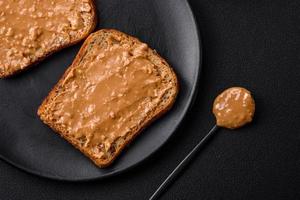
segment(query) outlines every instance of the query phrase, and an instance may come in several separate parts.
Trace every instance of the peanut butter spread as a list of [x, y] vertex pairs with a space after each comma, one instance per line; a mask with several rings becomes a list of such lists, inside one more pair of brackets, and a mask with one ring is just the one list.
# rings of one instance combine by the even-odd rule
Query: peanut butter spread
[[218, 126], [227, 128], [232, 129], [238, 128], [252, 121], [253, 116], [255, 111], [255, 103], [249, 91], [243, 88], [239, 87], [233, 87], [228, 89], [223, 92], [215, 99], [213, 108], [213, 112], [216, 118]]
[[132, 47], [122, 45], [115, 39], [111, 39], [108, 46], [104, 48], [96, 44], [90, 48], [77, 66], [72, 66], [62, 84], [63, 91], [54, 99], [53, 112], [54, 118], [58, 119], [56, 123], [60, 124], [64, 129], [68, 130], [68, 135], [75, 139], [84, 147], [89, 147], [97, 157], [101, 158], [111, 147], [112, 143], [121, 137], [125, 137], [141, 124], [163, 99], [163, 95], [170, 89], [170, 84], [164, 82], [163, 77], [163, 72], [146, 57], [149, 50], [148, 46], [144, 43], [136, 44]]
[[88, 31], [93, 21], [92, 10], [92, 6], [89, 0], [0, 0], [0, 42], [1, 46], [0, 51], [0, 73], [7, 71], [17, 71], [18, 69], [22, 69], [54, 50], [67, 44], [79, 38]]

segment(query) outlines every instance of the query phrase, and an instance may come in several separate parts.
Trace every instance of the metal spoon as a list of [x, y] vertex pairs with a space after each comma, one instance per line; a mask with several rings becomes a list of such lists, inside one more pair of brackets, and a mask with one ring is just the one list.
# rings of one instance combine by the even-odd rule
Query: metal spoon
[[163, 182], [152, 195], [148, 200], [153, 200], [158, 198], [167, 187], [187, 165], [197, 153], [216, 132], [220, 127], [235, 129], [241, 127], [250, 122], [251, 122], [254, 115], [255, 108], [255, 104], [250, 92], [244, 88], [238, 87], [233, 87], [224, 91], [215, 99], [213, 109], [217, 122], [217, 124], [213, 126], [206, 136], [204, 136], [201, 140], [176, 167]]

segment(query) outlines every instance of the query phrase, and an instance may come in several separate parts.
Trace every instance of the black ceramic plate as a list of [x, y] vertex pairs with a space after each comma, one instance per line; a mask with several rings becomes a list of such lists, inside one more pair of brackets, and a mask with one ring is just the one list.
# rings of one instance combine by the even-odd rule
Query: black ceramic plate
[[196, 89], [197, 81], [200, 69], [200, 47], [196, 24], [188, 4], [185, 0], [95, 0], [98, 11], [99, 21], [97, 29], [106, 28], [114, 28], [139, 38], [158, 51], [172, 65], [178, 76], [181, 85], [179, 96], [172, 110], [149, 127], [122, 153], [113, 165], [105, 169], [99, 169], [88, 159], [40, 121], [36, 113], [38, 107], [51, 89], [71, 63], [80, 48], [80, 44], [64, 50], [50, 57], [32, 69], [12, 78], [0, 81], [0, 157], [10, 163], [26, 171], [45, 177], [62, 180], [76, 181], [96, 179], [119, 173], [139, 163], [148, 157], [166, 142], [169, 137], [173, 134], [185, 115], [192, 102]]

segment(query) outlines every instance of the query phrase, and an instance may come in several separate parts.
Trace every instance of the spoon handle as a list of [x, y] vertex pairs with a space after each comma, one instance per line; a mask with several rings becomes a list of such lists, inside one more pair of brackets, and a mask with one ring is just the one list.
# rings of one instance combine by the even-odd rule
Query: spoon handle
[[157, 199], [162, 192], [171, 182], [186, 166], [192, 159], [198, 151], [211, 137], [218, 129], [218, 127], [216, 124], [208, 133], [207, 135], [202, 138], [202, 139], [189, 153], [177, 166], [169, 175], [164, 181], [153, 194], [149, 199], [149, 200], [153, 200]]

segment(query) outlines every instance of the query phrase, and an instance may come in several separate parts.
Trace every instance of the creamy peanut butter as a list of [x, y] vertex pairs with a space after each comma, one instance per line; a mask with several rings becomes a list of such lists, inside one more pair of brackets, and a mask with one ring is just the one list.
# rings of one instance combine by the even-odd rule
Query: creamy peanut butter
[[91, 3], [87, 0], [0, 0], [0, 42], [1, 46], [0, 51], [0, 74], [6, 71], [16, 71], [25, 67], [29, 64], [34, 62], [48, 53], [66, 44], [68, 44], [76, 38], [80, 38], [82, 34], [86, 32], [90, 27], [93, 20]]
[[67, 129], [70, 136], [79, 141], [82, 146], [91, 148], [97, 157], [103, 157], [103, 151], [107, 151], [111, 148], [111, 144], [120, 137], [124, 137], [134, 129], [139, 126], [162, 100], [162, 96], [169, 90], [170, 84], [164, 82], [162, 72], [147, 58], [148, 46], [142, 43], [133, 47], [119, 44], [116, 38], [112, 38], [109, 43], [108, 47], [104, 48], [96, 44], [91, 48], [83, 58], [78, 66], [73, 66], [63, 84], [64, 91], [55, 98], [53, 108], [54, 118], [59, 119], [57, 123]]
[[250, 92], [244, 88], [238, 87], [233, 87], [228, 89], [223, 92], [215, 99], [213, 107], [213, 112], [216, 118], [218, 126], [227, 128], [232, 129], [238, 128], [252, 121], [253, 116], [255, 111], [255, 103], [252, 97]]

